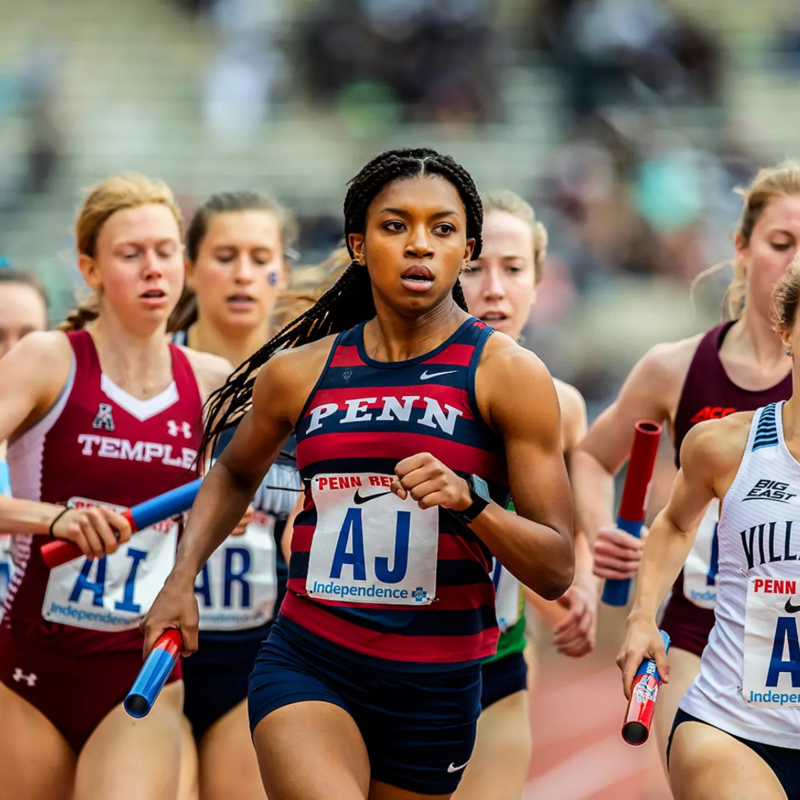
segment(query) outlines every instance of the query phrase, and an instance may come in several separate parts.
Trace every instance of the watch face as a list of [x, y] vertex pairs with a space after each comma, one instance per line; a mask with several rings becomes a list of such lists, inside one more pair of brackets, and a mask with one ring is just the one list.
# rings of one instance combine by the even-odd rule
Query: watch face
[[491, 502], [491, 499], [488, 484], [480, 477], [472, 473], [470, 483], [473, 491], [480, 497], [487, 502]]

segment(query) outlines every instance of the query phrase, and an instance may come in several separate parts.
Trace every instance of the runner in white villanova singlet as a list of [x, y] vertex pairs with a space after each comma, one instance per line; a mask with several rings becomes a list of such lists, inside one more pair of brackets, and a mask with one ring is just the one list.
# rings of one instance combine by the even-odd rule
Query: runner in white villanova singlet
[[800, 556], [800, 381], [792, 353], [800, 347], [800, 331], [795, 324], [800, 295], [800, 263], [797, 258], [776, 290], [779, 330], [785, 351], [793, 360], [792, 399], [696, 426], [687, 436], [681, 451], [681, 465], [668, 506], [656, 519], [646, 545], [626, 639], [618, 659], [628, 697], [636, 668], [644, 657], [655, 658], [660, 674], [669, 682], [669, 665], [655, 622], [658, 607], [687, 556], [708, 505], [717, 498], [722, 506], [718, 525], [719, 563], [716, 620], [701, 660], [700, 673], [680, 703], [667, 751], [671, 785], [675, 798], [797, 800], [800, 796]]

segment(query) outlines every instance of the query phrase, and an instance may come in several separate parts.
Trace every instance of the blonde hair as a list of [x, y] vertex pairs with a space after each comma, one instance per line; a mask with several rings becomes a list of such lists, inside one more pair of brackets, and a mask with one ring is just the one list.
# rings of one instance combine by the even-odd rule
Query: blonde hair
[[482, 195], [484, 218], [492, 211], [501, 211], [516, 217], [529, 225], [532, 232], [535, 282], [538, 283], [542, 280], [548, 244], [548, 235], [545, 226], [536, 218], [533, 206], [516, 194], [507, 190], [500, 190], [487, 193]]
[[295, 285], [292, 289], [282, 292], [276, 303], [272, 319], [273, 330], [281, 330], [295, 319], [308, 310], [333, 286], [350, 265], [352, 261], [346, 247], [343, 246], [333, 251], [330, 256], [318, 265], [297, 269], [293, 274]]
[[[735, 193], [743, 197], [744, 201], [742, 212], [735, 236], [735, 240], [745, 247], [749, 246], [753, 231], [768, 204], [777, 198], [800, 195], [800, 163], [796, 160], [787, 160], [775, 166], [759, 170], [749, 186], [735, 188]], [[716, 265], [700, 273], [692, 282], [692, 293], [699, 281], [729, 264], [733, 267], [733, 277], [723, 297], [723, 304], [730, 318], [737, 319], [741, 314], [744, 307], [746, 292], [746, 282], [745, 273], [736, 258]]]
[[[164, 205], [171, 211], [183, 237], [183, 222], [182, 215], [171, 189], [164, 183], [136, 173], [127, 173], [108, 178], [90, 189], [79, 211], [75, 226], [76, 249], [79, 255], [95, 257], [97, 240], [104, 224], [117, 211], [152, 204]], [[59, 325], [60, 330], [77, 330], [98, 317], [100, 309], [100, 296], [96, 293], [92, 293], [79, 303], [78, 308], [68, 314], [66, 320]]]
[[791, 330], [795, 325], [797, 313], [797, 308], [800, 303], [800, 252], [798, 252], [780, 282], [776, 285], [774, 293], [774, 308], [777, 326], [786, 330]]

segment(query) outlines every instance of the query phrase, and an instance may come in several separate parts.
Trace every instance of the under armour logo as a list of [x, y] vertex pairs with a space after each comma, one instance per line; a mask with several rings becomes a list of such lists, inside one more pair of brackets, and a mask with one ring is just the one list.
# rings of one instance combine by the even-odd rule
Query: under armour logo
[[167, 424], [168, 426], [168, 431], [170, 436], [177, 437], [181, 431], [185, 439], [191, 439], [191, 424], [187, 421], [183, 421], [179, 424], [174, 420], [168, 420]]
[[96, 429], [104, 428], [109, 431], [114, 431], [115, 427], [112, 414], [112, 405], [101, 403], [98, 406], [97, 414], [91, 426]]
[[38, 678], [37, 674], [25, 674], [20, 668], [16, 668], [12, 677], [16, 682], [20, 682], [25, 681], [29, 687], [34, 687]]

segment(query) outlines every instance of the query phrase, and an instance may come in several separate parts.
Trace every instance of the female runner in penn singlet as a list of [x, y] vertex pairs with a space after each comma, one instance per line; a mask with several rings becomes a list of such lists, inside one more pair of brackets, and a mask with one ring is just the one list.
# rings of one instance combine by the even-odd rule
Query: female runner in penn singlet
[[[498, 624], [501, 631], [496, 655], [484, 663], [482, 671], [482, 710], [473, 757], [455, 796], [459, 800], [519, 800], [527, 777], [532, 744], [529, 719], [528, 668], [526, 653], [525, 593], [521, 584], [498, 561], [494, 567]], [[528, 203], [509, 191], [483, 194], [484, 221], [482, 254], [460, 277], [470, 313], [518, 342], [536, 298], [537, 287], [543, 275], [547, 246], [547, 232]], [[576, 658], [590, 652], [594, 644], [597, 601], [597, 580], [592, 574], [591, 553], [584, 535], [576, 530], [576, 578], [571, 588], [554, 604], [532, 595], [532, 601], [548, 623], [555, 624], [554, 642], [561, 652]], [[578, 390], [563, 382], [554, 380], [561, 410], [562, 444], [568, 465], [573, 451], [586, 433], [586, 407]]]
[[[239, 369], [211, 405], [211, 413], [226, 408], [210, 429], [211, 435], [245, 412], [232, 441], [211, 469], [193, 510], [174, 570], [145, 621], [147, 648], [168, 627], [181, 629], [189, 653], [197, 641], [194, 581], [207, 557], [232, 529], [294, 426], [308, 503], [295, 524], [287, 597], [251, 677], [249, 707], [255, 746], [269, 800], [357, 797], [385, 800], [450, 797], [471, 755], [480, 705], [480, 663], [495, 652], [498, 635], [490, 570], [492, 553], [522, 581], [550, 600], [559, 597], [572, 583], [571, 496], [560, 444], [558, 402], [549, 374], [535, 356], [466, 313], [457, 275], [480, 250], [482, 207], [470, 175], [450, 158], [422, 149], [387, 152], [370, 162], [352, 182], [345, 201], [345, 233], [354, 264], [311, 310]], [[512, 490], [518, 514], [504, 510]], [[520, 414], [517, 399], [529, 398], [528, 414]]]
[[772, 403], [754, 412], [739, 413], [697, 426], [687, 436], [682, 448], [682, 464], [668, 505], [653, 524], [644, 552], [634, 606], [629, 619], [627, 637], [618, 659], [628, 697], [635, 672], [644, 657], [656, 657], [660, 675], [669, 677], [669, 664], [655, 623], [657, 610], [689, 554], [690, 548], [709, 503], [721, 504], [717, 533], [718, 560], [716, 620], [701, 660], [700, 673], [680, 703], [667, 752], [671, 784], [676, 800], [699, 798], [706, 800], [798, 800], [800, 796], [800, 639], [797, 632], [800, 595], [800, 377], [792, 355], [800, 349], [800, 334], [796, 324], [800, 290], [800, 272], [794, 264], [777, 290], [778, 319], [786, 354], [793, 359], [793, 392], [788, 402]]
[[[48, 295], [41, 283], [30, 273], [0, 264], [0, 357], [4, 356], [20, 339], [30, 333], [47, 330]], [[0, 535], [0, 604], [5, 599], [12, 572], [12, 562], [9, 550], [11, 537]], [[7, 463], [5, 457], [5, 444], [0, 444], [0, 494], [10, 495], [11, 490]]]
[[[286, 517], [302, 492], [295, 463], [275, 463], [253, 499], [250, 512], [226, 542], [214, 552], [198, 578], [195, 588], [200, 614], [200, 640], [198, 653], [183, 663], [184, 712], [192, 726], [199, 759], [197, 774], [202, 800], [254, 800], [265, 797], [250, 737], [246, 705], [248, 678], [285, 592], [288, 569], [280, 544]], [[297, 238], [297, 224], [286, 210], [270, 199], [249, 191], [216, 193], [197, 209], [186, 234], [187, 288], [170, 321], [174, 342], [224, 357], [234, 365], [245, 361], [270, 338], [270, 319], [278, 296], [287, 283], [290, 269], [286, 254], [292, 250]]]
[[[182, 694], [179, 669], [165, 690], [161, 706], [144, 722], [126, 716], [120, 704], [141, 666], [142, 636], [137, 627], [174, 563], [178, 524], [170, 520], [130, 537], [130, 528], [117, 511], [193, 480], [202, 431], [202, 396], [221, 384], [230, 367], [221, 359], [205, 354], [188, 354], [166, 341], [166, 322], [180, 295], [184, 276], [179, 212], [168, 187], [140, 176], [128, 175], [106, 180], [91, 191], [80, 212], [75, 230], [80, 270], [95, 294], [92, 304], [71, 315], [62, 332], [29, 334], [0, 363], [0, 439], [10, 439], [8, 455], [14, 499], [0, 499], [0, 532], [16, 534], [16, 569], [0, 633], [0, 796], [25, 800], [136, 800], [173, 799], [177, 790]], [[39, 552], [48, 535], [76, 542], [87, 556], [48, 571]]]
[[[771, 294], [800, 245], [800, 163], [788, 162], [773, 168], [761, 170], [744, 193], [744, 208], [736, 236], [735, 280], [729, 290], [730, 312], [737, 320], [680, 342], [655, 346], [634, 368], [613, 404], [594, 422], [573, 460], [573, 481], [578, 515], [592, 539], [596, 535], [595, 572], [602, 578], [626, 578], [636, 573], [643, 543], [614, 527], [609, 499], [613, 497], [613, 477], [629, 456], [635, 423], [642, 418], [670, 424], [677, 449], [691, 426], [701, 421], [760, 406], [789, 396], [790, 386], [783, 349], [772, 322]], [[663, 761], [672, 720], [681, 698], [698, 673], [701, 653], [713, 623], [713, 609], [716, 592], [716, 504], [712, 504], [666, 611], [663, 625], [673, 639], [671, 655], [672, 681], [660, 696], [655, 725]]]

